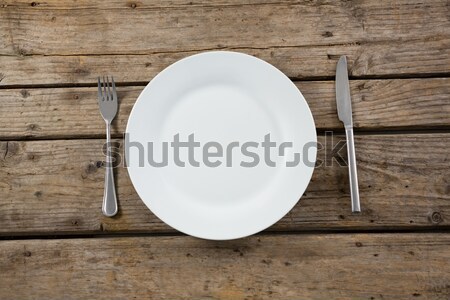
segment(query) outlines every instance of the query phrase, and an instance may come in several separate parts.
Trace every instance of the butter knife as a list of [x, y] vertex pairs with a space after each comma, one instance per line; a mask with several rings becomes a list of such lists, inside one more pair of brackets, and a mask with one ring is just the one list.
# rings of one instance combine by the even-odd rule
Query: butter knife
[[341, 56], [337, 64], [336, 77], [336, 96], [337, 108], [339, 120], [343, 122], [345, 128], [347, 144], [348, 159], [350, 190], [351, 196], [352, 212], [361, 212], [360, 205], [358, 183], [356, 162], [352, 118], [352, 111], [350, 91], [347, 67], [347, 61], [345, 56]]

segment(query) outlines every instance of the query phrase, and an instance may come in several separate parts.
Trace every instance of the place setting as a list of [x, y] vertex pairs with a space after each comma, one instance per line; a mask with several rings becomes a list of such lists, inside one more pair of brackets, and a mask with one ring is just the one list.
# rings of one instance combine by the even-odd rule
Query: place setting
[[450, 72], [450, 24], [448, 0], [416, 1], [12, 1], [4, 0], [0, 5], [2, 28], [0, 54], [0, 229], [0, 299], [8, 299], [286, 299], [449, 299], [450, 263], [448, 224], [450, 220]]
[[[186, 57], [170, 65], [153, 78], [137, 98], [129, 117], [124, 137], [124, 151], [126, 166], [132, 183], [139, 197], [156, 216], [171, 227], [186, 234], [203, 239], [218, 240], [228, 240], [246, 237], [267, 229], [286, 215], [301, 199], [310, 181], [315, 168], [318, 145], [314, 119], [307, 101], [294, 83], [276, 67], [263, 60], [247, 54], [228, 51], [210, 51]], [[347, 141], [348, 165], [351, 209], [354, 214], [361, 211], [359, 197], [351, 101], [346, 57], [342, 56], [336, 65], [336, 103], [339, 120], [344, 124]], [[104, 216], [112, 217], [118, 213], [118, 199], [116, 193], [110, 147], [111, 139], [110, 128], [118, 109], [117, 88], [113, 76], [98, 77], [98, 101], [101, 114], [106, 124], [107, 148], [105, 168], [105, 188], [102, 209]]]

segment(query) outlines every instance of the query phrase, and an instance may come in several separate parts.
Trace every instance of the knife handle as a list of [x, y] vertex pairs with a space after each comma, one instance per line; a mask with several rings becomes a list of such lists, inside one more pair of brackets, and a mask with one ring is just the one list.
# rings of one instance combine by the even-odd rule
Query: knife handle
[[360, 205], [359, 195], [358, 182], [357, 173], [356, 160], [354, 140], [353, 129], [351, 126], [345, 128], [346, 134], [347, 144], [348, 160], [349, 174], [350, 188], [351, 196], [352, 212], [361, 212]]

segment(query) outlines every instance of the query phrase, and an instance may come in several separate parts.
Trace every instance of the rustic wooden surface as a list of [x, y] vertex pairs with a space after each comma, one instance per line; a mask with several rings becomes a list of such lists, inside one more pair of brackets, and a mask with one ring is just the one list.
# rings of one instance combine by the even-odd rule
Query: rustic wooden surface
[[[347, 167], [340, 167], [330, 151], [343, 136], [326, 137], [319, 135], [319, 143], [328, 143], [327, 152], [319, 151], [318, 158], [324, 163], [314, 171], [312, 181], [297, 206], [270, 230], [284, 230], [389, 229], [417, 229], [446, 227], [450, 225], [450, 203], [449, 156], [450, 134], [404, 134], [400, 135], [357, 135], [355, 141], [358, 151], [358, 165], [361, 200], [363, 204], [363, 214], [351, 214]], [[0, 149], [0, 191], [9, 201], [2, 202], [2, 215], [0, 219], [0, 235], [51, 233], [69, 233], [73, 234], [111, 232], [167, 232], [171, 230], [147, 210], [132, 186], [125, 168], [121, 167], [116, 169], [117, 190], [120, 201], [120, 214], [114, 218], [101, 217], [101, 202], [94, 199], [102, 199], [104, 178], [102, 146], [105, 140], [94, 139], [83, 140], [16, 141], [3, 142]], [[346, 151], [345, 146], [340, 152], [344, 158]]]
[[[450, 6], [447, 0], [352, 1], [184, 0], [122, 1], [50, 0], [46, 1], [0, 0], [0, 274], [0, 299], [378, 299], [450, 299], [450, 36]], [[211, 242], [183, 236], [167, 226], [147, 210], [135, 192], [125, 169], [121, 167], [115, 169], [120, 212], [115, 218], [102, 217], [100, 209], [103, 190], [102, 148], [105, 128], [96, 104], [96, 76], [113, 73], [118, 85], [120, 104], [119, 113], [113, 125], [113, 134], [119, 148], [129, 114], [136, 98], [149, 80], [168, 65], [185, 56], [209, 50], [234, 50], [257, 56], [273, 64], [289, 76], [303, 93], [312, 110], [321, 142], [331, 147], [319, 152], [319, 160], [334, 164], [316, 168], [312, 181], [299, 203], [287, 216], [265, 232], [253, 237], [227, 242]], [[342, 139], [343, 126], [337, 119], [333, 81], [337, 59], [344, 54], [348, 57], [353, 105], [362, 214], [351, 214], [347, 169], [338, 165], [332, 148]], [[344, 148], [337, 153], [347, 157]]]
[[[8, 139], [104, 137], [104, 121], [99, 117], [98, 104], [94, 101], [98, 94], [95, 88], [23, 88], [21, 89], [0, 89], [0, 96], [2, 100], [0, 126], [0, 138]], [[434, 78], [430, 79], [355, 80], [351, 82], [355, 130], [408, 129], [441, 129], [450, 128], [450, 78]], [[308, 101], [313, 114], [318, 131], [342, 129], [342, 124], [337, 118], [334, 81], [304, 81], [296, 83]], [[143, 87], [139, 86], [119, 88], [120, 108], [113, 125], [113, 133], [118, 137], [122, 137], [132, 107]]]
[[190, 1], [186, 0], [164, 1], [113, 1], [93, 3], [89, 1], [10, 1], [1, 0], [0, 8], [0, 53], [2, 60], [0, 79], [1, 85], [68, 84], [93, 83], [98, 74], [112, 73], [123, 82], [147, 82], [160, 70], [178, 59], [197, 52], [217, 49], [242, 51], [265, 59], [279, 68], [290, 77], [300, 79], [325, 77], [330, 78], [334, 75], [337, 58], [344, 53], [349, 57], [350, 74], [357, 77], [398, 77], [424, 75], [449, 75], [450, 56], [449, 13], [448, 2], [444, 0], [414, 1], [336, 1], [332, 0], [326, 1]]
[[16, 299], [32, 297], [36, 299], [62, 298], [67, 299], [138, 299], [151, 297], [157, 299], [346, 299], [448, 299], [450, 291], [448, 283], [448, 266], [450, 237], [446, 234], [409, 233], [405, 234], [340, 234], [266, 235], [233, 241], [220, 242], [200, 240], [188, 237], [138, 237], [95, 239], [74, 239], [5, 241], [0, 249], [0, 265], [3, 277], [0, 283], [0, 290], [10, 290]]

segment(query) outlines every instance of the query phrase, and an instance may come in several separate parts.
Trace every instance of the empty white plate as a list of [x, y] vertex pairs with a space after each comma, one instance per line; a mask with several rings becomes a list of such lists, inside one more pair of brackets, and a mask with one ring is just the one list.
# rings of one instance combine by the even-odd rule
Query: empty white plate
[[[131, 112], [126, 131], [125, 149], [127, 165], [131, 180], [138, 194], [152, 212], [171, 227], [190, 235], [207, 239], [221, 240], [238, 238], [250, 235], [265, 229], [279, 220], [294, 207], [305, 190], [312, 175], [316, 158], [316, 131], [312, 115], [306, 101], [295, 85], [279, 70], [265, 61], [242, 53], [219, 51], [190, 56], [171, 65], [156, 76], [141, 93]], [[186, 145], [176, 150], [177, 144], [171, 144], [178, 138], [181, 143], [189, 142], [189, 135], [191, 139], [190, 151]], [[283, 142], [292, 143], [292, 147], [280, 146]], [[163, 163], [159, 167], [149, 161]], [[269, 135], [272, 144], [266, 143]], [[163, 153], [168, 153], [165, 161]], [[297, 165], [295, 159], [300, 155]]]

